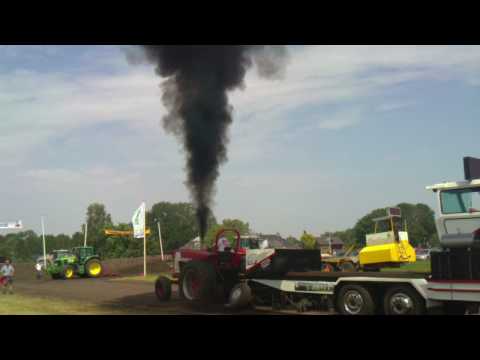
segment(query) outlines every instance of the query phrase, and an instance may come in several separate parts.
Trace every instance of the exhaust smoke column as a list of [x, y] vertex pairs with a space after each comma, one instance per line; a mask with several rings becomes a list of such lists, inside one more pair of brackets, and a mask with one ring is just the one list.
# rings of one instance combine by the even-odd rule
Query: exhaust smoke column
[[260, 76], [271, 78], [282, 74], [287, 58], [286, 48], [282, 46], [254, 45], [231, 45], [227, 46], [213, 45], [142, 45], [147, 60], [156, 66], [156, 73], [165, 80], [161, 86], [163, 90], [162, 101], [169, 113], [162, 119], [165, 130], [176, 135], [181, 141], [186, 152], [187, 183], [196, 208], [200, 235], [203, 240], [207, 230], [207, 220], [210, 213], [216, 180], [218, 178], [220, 165], [227, 161], [228, 128], [232, 121], [232, 108], [228, 100], [228, 92], [239, 88], [243, 89], [246, 72], [255, 62]]

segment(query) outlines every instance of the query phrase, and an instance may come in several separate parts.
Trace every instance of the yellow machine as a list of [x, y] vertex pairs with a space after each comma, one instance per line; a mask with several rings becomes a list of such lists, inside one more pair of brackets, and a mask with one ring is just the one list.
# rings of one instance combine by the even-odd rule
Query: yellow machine
[[[122, 231], [107, 229], [104, 230], [105, 235], [112, 236], [124, 237], [133, 236], [133, 231]], [[151, 233], [150, 229], [146, 229], [145, 233], [147, 236]]]
[[416, 256], [414, 248], [410, 245], [406, 225], [402, 229], [401, 214], [400, 208], [387, 208], [387, 216], [374, 219], [375, 227], [374, 234], [366, 234], [366, 246], [359, 252], [359, 262], [361, 267], [365, 269], [371, 268], [376, 269], [383, 267], [391, 267], [400, 266], [401, 264], [415, 262]]

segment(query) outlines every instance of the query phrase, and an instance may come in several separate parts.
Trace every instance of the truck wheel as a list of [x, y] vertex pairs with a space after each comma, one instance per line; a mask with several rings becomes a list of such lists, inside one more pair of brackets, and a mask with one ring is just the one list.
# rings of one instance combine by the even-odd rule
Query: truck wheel
[[164, 276], [159, 276], [156, 281], [155, 284], [155, 293], [158, 299], [163, 302], [170, 300], [171, 296], [171, 280]]
[[97, 278], [101, 276], [102, 272], [103, 269], [100, 261], [96, 259], [90, 259], [85, 265], [85, 272], [87, 276], [93, 278]]
[[67, 265], [63, 270], [62, 277], [63, 279], [68, 280], [73, 278], [75, 273], [73, 266], [69, 265]]
[[340, 265], [340, 270], [343, 272], [355, 272], [355, 266], [352, 262], [348, 261], [344, 262]]
[[375, 310], [375, 304], [372, 297], [368, 291], [364, 287], [356, 285], [344, 285], [340, 290], [337, 297], [337, 308], [340, 313], [344, 315], [370, 315], [374, 314]]
[[189, 301], [210, 302], [214, 299], [216, 291], [216, 273], [212, 264], [200, 261], [189, 261], [184, 267], [180, 275], [179, 284], [179, 291], [181, 297]]
[[230, 292], [229, 297], [229, 301], [227, 307], [231, 309], [239, 309], [247, 307], [251, 303], [252, 299], [252, 295], [250, 287], [245, 283], [240, 283], [235, 285]]
[[384, 311], [386, 315], [421, 315], [425, 313], [425, 301], [416, 291], [408, 286], [402, 285], [390, 288], [386, 293], [384, 299]]

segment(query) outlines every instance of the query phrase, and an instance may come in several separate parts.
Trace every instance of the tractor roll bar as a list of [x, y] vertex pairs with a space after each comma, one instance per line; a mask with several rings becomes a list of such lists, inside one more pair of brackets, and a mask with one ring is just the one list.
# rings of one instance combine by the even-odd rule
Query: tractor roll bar
[[236, 235], [236, 239], [235, 252], [238, 252], [240, 248], [241, 243], [240, 245], [241, 236], [239, 231], [235, 229], [231, 229], [225, 228], [226, 229], [221, 229], [217, 232], [214, 246], [214, 250], [217, 251], [218, 251], [218, 242], [222, 235], [227, 232], [234, 232]]

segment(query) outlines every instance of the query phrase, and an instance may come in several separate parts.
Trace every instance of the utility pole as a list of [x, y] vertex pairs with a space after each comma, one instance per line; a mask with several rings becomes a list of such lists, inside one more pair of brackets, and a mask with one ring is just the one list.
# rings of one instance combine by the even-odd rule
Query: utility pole
[[46, 261], [46, 250], [45, 235], [44, 218], [42, 215], [41, 219], [42, 229], [43, 247], [43, 252], [44, 264], [44, 268], [45, 270], [47, 266]]
[[161, 260], [164, 261], [163, 247], [162, 240], [161, 230], [160, 221], [161, 220], [157, 219], [157, 223], [159, 236], [160, 247], [161, 255]]
[[144, 215], [143, 224], [144, 243], [144, 277], [148, 276], [147, 275], [147, 255], [146, 236], [146, 204], [144, 201], [144, 210], [143, 217]]
[[85, 228], [84, 241], [84, 247], [86, 247], [87, 241], [88, 224], [88, 220], [85, 224]]

